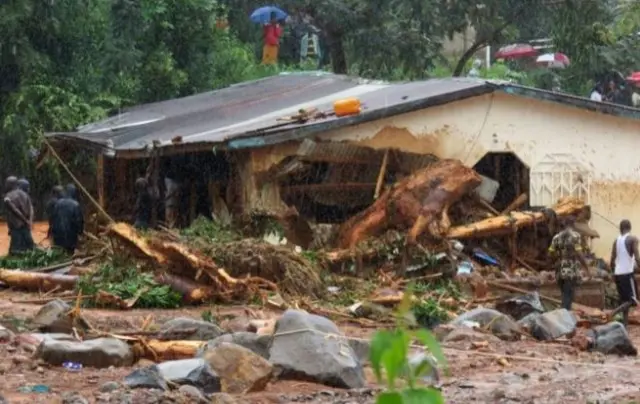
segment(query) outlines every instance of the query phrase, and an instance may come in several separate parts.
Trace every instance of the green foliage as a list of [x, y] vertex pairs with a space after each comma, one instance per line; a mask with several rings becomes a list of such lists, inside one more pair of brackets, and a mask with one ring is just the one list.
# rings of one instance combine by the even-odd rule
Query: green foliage
[[[430, 352], [439, 363], [445, 364], [444, 355], [438, 343], [431, 333], [425, 330], [409, 331], [404, 321], [414, 322], [409, 310], [411, 299], [411, 293], [406, 293], [403, 301], [399, 307], [397, 315], [399, 320], [398, 327], [394, 330], [377, 331], [371, 342], [370, 358], [374, 372], [379, 383], [384, 383], [388, 389], [377, 397], [376, 404], [405, 404], [410, 403], [433, 404], [444, 403], [444, 399], [438, 390], [419, 386], [419, 378], [432, 370], [428, 361], [423, 362], [420, 366], [412, 367], [409, 363], [409, 350], [413, 341], [418, 341]], [[408, 384], [405, 388], [397, 389], [397, 381], [403, 377]]]
[[201, 239], [210, 243], [223, 243], [238, 240], [242, 237], [232, 228], [225, 226], [218, 222], [202, 217], [198, 217], [190, 226], [182, 230], [182, 235], [189, 239]]
[[63, 250], [56, 248], [52, 248], [48, 249], [35, 249], [18, 256], [8, 256], [0, 257], [0, 268], [11, 269], [24, 269], [41, 268], [65, 262], [69, 260], [70, 256]]
[[145, 308], [176, 308], [181, 306], [182, 298], [180, 294], [171, 290], [169, 286], [161, 285], [155, 282], [151, 273], [142, 271], [133, 264], [125, 261], [114, 260], [100, 266], [96, 273], [84, 276], [80, 280], [78, 286], [83, 295], [94, 295], [100, 290], [114, 295], [122, 299], [138, 298], [136, 302], [136, 307]]

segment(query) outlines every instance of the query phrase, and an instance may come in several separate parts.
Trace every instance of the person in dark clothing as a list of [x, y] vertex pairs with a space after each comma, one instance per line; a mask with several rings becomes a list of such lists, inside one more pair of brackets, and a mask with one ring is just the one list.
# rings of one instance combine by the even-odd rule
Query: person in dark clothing
[[[29, 197], [30, 198], [30, 184], [29, 182], [26, 178], [22, 178], [17, 181], [18, 188], [25, 192]], [[32, 201], [30, 200], [30, 204], [31, 206], [29, 219], [30, 219], [33, 224], [33, 222], [35, 218], [35, 212], [34, 210]]]
[[574, 218], [568, 216], [562, 224], [564, 229], [553, 237], [551, 244], [548, 251], [550, 256], [557, 264], [556, 275], [556, 279], [562, 295], [562, 309], [571, 310], [576, 288], [580, 281], [580, 268], [589, 269], [583, 254], [581, 235], [574, 228]]
[[11, 176], [6, 179], [5, 185], [6, 193], [3, 199], [6, 209], [6, 217], [8, 225], [10, 240], [9, 254], [14, 255], [26, 252], [35, 248], [31, 232], [32, 222], [32, 205], [28, 194], [18, 187], [18, 181], [16, 177]]
[[613, 312], [623, 312], [623, 324], [627, 327], [630, 307], [638, 305], [637, 294], [637, 285], [635, 277], [635, 272], [636, 268], [640, 267], [640, 255], [638, 251], [638, 238], [630, 234], [631, 232], [631, 224], [629, 220], [622, 220], [619, 226], [620, 230], [620, 234], [613, 244], [611, 253], [610, 266], [614, 273], [615, 282], [619, 297], [620, 306]]
[[152, 194], [149, 188], [148, 181], [144, 178], [137, 178], [135, 186], [136, 186], [137, 196], [135, 208], [135, 219], [134, 226], [139, 229], [147, 229], [151, 222], [153, 203], [153, 199]]
[[54, 210], [56, 202], [64, 196], [64, 189], [61, 185], [57, 185], [52, 188], [51, 196], [47, 202], [45, 208], [45, 213], [47, 217], [49, 228], [48, 226], [47, 238], [51, 238], [52, 236], [51, 232], [52, 228]]
[[66, 194], [55, 203], [52, 218], [51, 232], [54, 246], [60, 247], [70, 254], [73, 254], [77, 246], [79, 240], [79, 236], [83, 233], [84, 227], [84, 222], [79, 203]]

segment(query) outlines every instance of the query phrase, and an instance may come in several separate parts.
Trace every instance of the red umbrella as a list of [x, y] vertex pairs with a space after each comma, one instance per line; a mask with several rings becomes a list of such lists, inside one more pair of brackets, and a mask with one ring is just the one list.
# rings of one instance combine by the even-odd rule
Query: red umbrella
[[535, 56], [539, 53], [533, 46], [526, 44], [510, 44], [512, 45], [505, 46], [499, 49], [495, 56], [496, 58], [503, 59], [510, 59], [523, 58]]
[[627, 76], [627, 81], [629, 81], [633, 83], [634, 84], [640, 84], [640, 72], [633, 72], [628, 78]]

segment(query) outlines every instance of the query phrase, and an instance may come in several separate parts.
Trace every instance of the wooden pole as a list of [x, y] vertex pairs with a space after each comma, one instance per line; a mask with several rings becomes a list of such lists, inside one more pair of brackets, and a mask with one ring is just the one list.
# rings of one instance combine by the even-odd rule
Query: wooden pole
[[386, 174], [387, 167], [388, 161], [389, 149], [386, 149], [383, 157], [381, 165], [376, 184], [376, 186], [374, 194], [374, 200], [376, 200], [379, 196], [384, 182], [384, 178]]
[[507, 206], [500, 214], [501, 215], [505, 215], [511, 212], [512, 211], [517, 209], [522, 206], [526, 202], [528, 198], [528, 194], [526, 193], [522, 193]]
[[97, 156], [97, 173], [96, 171], [97, 179], [96, 177], [97, 182], [98, 202], [100, 206], [104, 209], [105, 208], [104, 179], [104, 156], [102, 153]]
[[87, 197], [90, 201], [105, 218], [107, 220], [111, 223], [116, 223], [86, 189], [79, 180], [78, 180], [48, 141], [44, 138], [44, 142], [52, 154], [70, 176], [74, 182]]

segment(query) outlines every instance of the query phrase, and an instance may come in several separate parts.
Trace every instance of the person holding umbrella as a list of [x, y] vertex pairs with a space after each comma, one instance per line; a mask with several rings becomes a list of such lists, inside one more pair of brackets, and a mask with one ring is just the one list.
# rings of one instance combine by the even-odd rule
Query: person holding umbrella
[[277, 14], [275, 11], [271, 11], [270, 16], [270, 21], [263, 26], [264, 41], [262, 63], [266, 65], [273, 65], [277, 64], [279, 51], [279, 44], [282, 33], [282, 29], [277, 20]]

